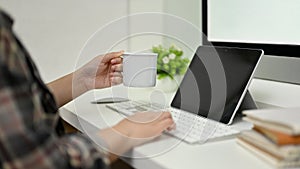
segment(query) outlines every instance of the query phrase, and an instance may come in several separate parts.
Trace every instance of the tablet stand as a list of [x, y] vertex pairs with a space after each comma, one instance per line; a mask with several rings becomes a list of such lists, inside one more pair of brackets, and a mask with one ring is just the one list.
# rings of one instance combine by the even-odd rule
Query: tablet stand
[[257, 109], [257, 106], [254, 100], [249, 91], [248, 89], [246, 93], [246, 94], [243, 100], [237, 113], [240, 113], [244, 110], [253, 109]]

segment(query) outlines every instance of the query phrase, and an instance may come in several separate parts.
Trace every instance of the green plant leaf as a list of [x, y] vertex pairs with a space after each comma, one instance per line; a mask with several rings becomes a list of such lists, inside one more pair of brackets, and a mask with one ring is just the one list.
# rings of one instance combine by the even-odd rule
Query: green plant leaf
[[[172, 45], [168, 48], [163, 47], [162, 45], [157, 45], [159, 46], [153, 46], [151, 51], [158, 54], [157, 63], [157, 69], [158, 79], [162, 79], [168, 77], [172, 78], [173, 80], [173, 76], [178, 75], [182, 75], [186, 72], [187, 68], [187, 66], [189, 63], [190, 62], [188, 58], [183, 58], [183, 51], [174, 45]], [[165, 57], [170, 57], [168, 56], [172, 53], [176, 55], [176, 57], [174, 58], [168, 58], [171, 60], [166, 64], [164, 64], [163, 59]]]

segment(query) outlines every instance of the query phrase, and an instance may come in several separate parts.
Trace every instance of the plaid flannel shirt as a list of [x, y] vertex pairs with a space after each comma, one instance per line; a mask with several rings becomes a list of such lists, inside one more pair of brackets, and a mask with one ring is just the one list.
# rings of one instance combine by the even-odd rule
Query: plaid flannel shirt
[[88, 139], [81, 134], [67, 135], [59, 137], [55, 134], [56, 119], [58, 118], [57, 107], [53, 96], [41, 79], [39, 74], [29, 55], [14, 34], [12, 30], [13, 21], [9, 16], [0, 10], [0, 160], [3, 168], [10, 169], [45, 169], [82, 168], [107, 168], [108, 160], [105, 152], [99, 149]]

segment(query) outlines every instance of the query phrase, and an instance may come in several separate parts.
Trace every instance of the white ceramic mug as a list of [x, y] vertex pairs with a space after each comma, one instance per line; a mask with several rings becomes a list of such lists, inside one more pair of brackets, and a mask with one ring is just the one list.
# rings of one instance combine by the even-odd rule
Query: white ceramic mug
[[157, 63], [157, 58], [158, 54], [154, 53], [124, 53], [123, 56], [123, 83], [125, 86], [132, 87], [154, 87], [156, 84], [156, 79], [157, 69], [156, 71]]

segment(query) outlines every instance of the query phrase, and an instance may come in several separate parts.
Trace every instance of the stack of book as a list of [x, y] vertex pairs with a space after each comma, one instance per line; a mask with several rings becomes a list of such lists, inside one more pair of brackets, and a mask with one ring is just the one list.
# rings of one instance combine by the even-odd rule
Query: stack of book
[[243, 112], [246, 116], [244, 120], [251, 122], [255, 125], [252, 130], [243, 132], [239, 135], [237, 140], [238, 144], [239, 144], [255, 154], [265, 161], [270, 163], [278, 168], [295, 167], [300, 167], [300, 108], [289, 108], [285, 109], [276, 109], [254, 110], [248, 110]]

